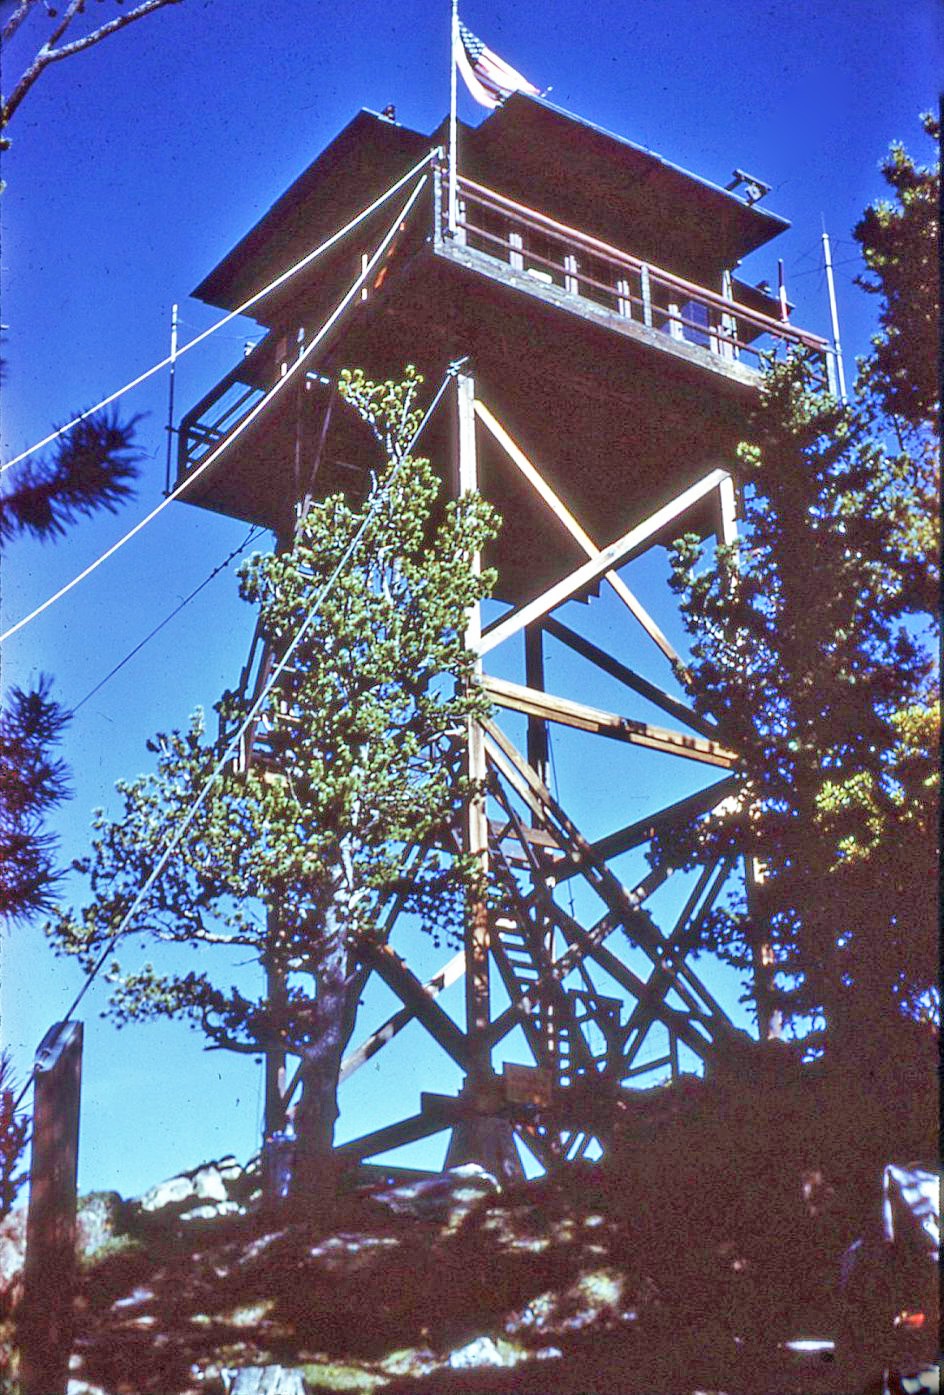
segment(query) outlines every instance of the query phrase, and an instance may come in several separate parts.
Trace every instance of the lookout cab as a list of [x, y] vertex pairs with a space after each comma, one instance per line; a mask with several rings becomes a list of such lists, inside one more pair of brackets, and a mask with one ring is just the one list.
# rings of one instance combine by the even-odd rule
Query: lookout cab
[[[445, 127], [426, 136], [368, 111], [360, 112], [196, 290], [198, 298], [228, 311], [250, 309], [265, 335], [180, 424], [178, 482], [184, 501], [270, 528], [287, 545], [304, 502], [338, 491], [362, 493], [378, 463], [376, 445], [333, 387], [342, 368], [362, 368], [373, 380], [398, 379], [409, 362], [424, 374], [430, 397], [451, 370], [457, 386], [429, 422], [420, 449], [442, 471], [449, 494], [478, 486], [504, 520], [487, 563], [497, 568], [496, 596], [507, 608], [485, 631], [474, 614], [468, 638], [482, 660], [481, 680], [499, 713], [512, 712], [527, 738], [520, 750], [497, 718], [469, 729], [468, 769], [489, 791], [467, 809], [461, 837], [504, 892], [502, 915], [472, 907], [463, 954], [422, 980], [388, 942], [362, 951], [362, 969], [378, 975], [402, 1005], [345, 1060], [342, 1081], [415, 1021], [459, 1067], [466, 1082], [459, 1097], [423, 1094], [420, 1111], [341, 1147], [360, 1160], [450, 1127], [449, 1161], [474, 1160], [500, 1172], [512, 1166], [509, 1129], [545, 1168], [605, 1145], [611, 1115], [599, 1113], [599, 1077], [611, 1104], [666, 1069], [675, 1077], [691, 1058], [710, 1068], [740, 1035], [692, 963], [701, 925], [732, 872], [733, 860], [683, 873], [662, 865], [632, 882], [626, 860], [659, 830], [723, 808], [737, 790], [736, 757], [713, 722], [694, 712], [669, 669], [680, 657], [619, 570], [644, 550], [689, 531], [735, 536], [738, 496], [735, 453], [768, 356], [802, 347], [825, 380], [831, 371], [824, 341], [791, 325], [787, 302], [738, 275], [739, 264], [788, 226], [754, 197], [708, 183], [647, 150], [539, 99], [516, 93], [475, 128], [460, 127], [454, 183], [444, 153]], [[610, 763], [580, 765], [579, 808], [590, 793], [605, 832], [585, 837], [565, 789], [551, 794], [550, 729], [618, 744]], [[591, 599], [605, 586], [627, 628], [626, 644], [579, 629]], [[563, 646], [587, 673], [566, 692], [546, 689], [545, 645]], [[771, 1034], [769, 951], [753, 946], [759, 1036]], [[589, 704], [595, 676], [616, 684], [641, 717]], [[492, 1066], [498, 1044], [517, 1029], [534, 1064], [507, 1062], [501, 1079]], [[686, 790], [651, 776], [654, 757], [689, 764]], [[270, 1058], [266, 1116], [273, 1127], [285, 1102]], [[654, 644], [665, 681], [643, 675], [634, 652]], [[464, 1022], [440, 1006], [464, 975]], [[517, 646], [513, 664], [493, 673], [490, 656], [501, 646]], [[651, 910], [652, 899], [676, 874], [683, 893]], [[242, 681], [261, 693], [265, 657]], [[614, 773], [623, 758], [642, 761], [638, 773]], [[574, 900], [560, 890], [579, 879], [587, 894]]]
[[[337, 411], [324, 421], [330, 383], [342, 367], [362, 367], [372, 378], [398, 377], [407, 361], [421, 368], [432, 391], [450, 362], [466, 357], [474, 370], [477, 394], [544, 470], [551, 485], [594, 537], [607, 540], [678, 495], [711, 464], [731, 463], [747, 405], [758, 384], [762, 355], [803, 343], [821, 355], [824, 343], [785, 324], [777, 298], [737, 277], [739, 262], [788, 227], [781, 218], [543, 100], [515, 94], [476, 128], [461, 127], [456, 216], [450, 229], [448, 179], [441, 154], [318, 260], [284, 280], [250, 307], [266, 335], [180, 423], [178, 485], [187, 480], [289, 369], [352, 286], [423, 172], [426, 182], [381, 259], [292, 383], [184, 492], [186, 500], [287, 534], [300, 497], [353, 487], [363, 452], [354, 424]], [[344, 226], [445, 140], [445, 128], [426, 136], [362, 110], [197, 288], [196, 297], [226, 310], [235, 310]], [[504, 525], [492, 562], [499, 571], [498, 596], [513, 603], [537, 594], [580, 549], [535, 545], [535, 503], [527, 486], [495, 467], [496, 443], [485, 442], [478, 463], [480, 485], [502, 513]], [[435, 463], [455, 455], [447, 424], [433, 427], [423, 446]], [[714, 525], [708, 509], [699, 523]]]

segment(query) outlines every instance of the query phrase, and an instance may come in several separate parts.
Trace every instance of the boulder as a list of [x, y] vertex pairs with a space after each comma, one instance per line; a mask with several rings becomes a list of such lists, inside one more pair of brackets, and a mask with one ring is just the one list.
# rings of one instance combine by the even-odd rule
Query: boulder
[[464, 1346], [452, 1352], [448, 1359], [448, 1366], [453, 1369], [464, 1369], [514, 1367], [524, 1358], [523, 1354], [501, 1339], [496, 1340], [488, 1336], [480, 1336]]
[[495, 1177], [476, 1164], [466, 1164], [449, 1169], [438, 1175], [372, 1193], [373, 1200], [398, 1215], [457, 1226], [473, 1208], [485, 1199], [499, 1194], [500, 1186]]
[[235, 1372], [235, 1378], [228, 1389], [228, 1395], [308, 1395], [308, 1389], [301, 1371], [297, 1369], [272, 1365], [261, 1367], [245, 1367]]
[[555, 1335], [596, 1327], [607, 1328], [615, 1324], [633, 1321], [637, 1315], [636, 1307], [627, 1308], [624, 1302], [625, 1276], [618, 1270], [607, 1266], [582, 1273], [567, 1289], [559, 1293], [550, 1291], [539, 1294], [521, 1309], [509, 1315], [504, 1324], [508, 1336], [523, 1337]]
[[205, 1164], [191, 1171], [182, 1173], [151, 1188], [137, 1201], [137, 1209], [146, 1215], [154, 1215], [164, 1210], [179, 1215], [204, 1203], [224, 1203], [231, 1200], [231, 1192], [237, 1191], [244, 1172], [234, 1157], [228, 1155], [221, 1160]]
[[246, 1214], [245, 1208], [235, 1201], [229, 1200], [224, 1200], [213, 1203], [198, 1205], [180, 1214], [179, 1221], [186, 1222], [215, 1219], [222, 1216], [229, 1215]]
[[25, 1252], [27, 1210], [23, 1206], [7, 1215], [0, 1224], [0, 1318], [12, 1311], [20, 1299], [22, 1290], [22, 1276]]
[[77, 1225], [78, 1248], [85, 1256], [94, 1256], [117, 1237], [127, 1234], [128, 1220], [128, 1205], [116, 1191], [106, 1192], [96, 1192], [80, 1198], [78, 1202]]

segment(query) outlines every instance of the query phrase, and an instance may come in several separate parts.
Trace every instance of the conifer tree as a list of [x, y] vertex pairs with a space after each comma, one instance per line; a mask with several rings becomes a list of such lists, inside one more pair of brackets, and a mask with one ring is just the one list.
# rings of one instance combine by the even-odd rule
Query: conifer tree
[[810, 365], [800, 360], [770, 370], [738, 461], [747, 489], [742, 545], [719, 549], [706, 567], [699, 540], [689, 537], [675, 547], [675, 582], [693, 643], [693, 701], [718, 719], [726, 741], [742, 754], [740, 798], [720, 815], [684, 830], [674, 848], [740, 852], [759, 858], [765, 873], [749, 903], [746, 894], [714, 913], [705, 941], [746, 971], [759, 943], [771, 945], [777, 969], [775, 1003], [802, 1034], [816, 1021], [814, 1036], [848, 1059], [868, 1049], [885, 1052], [905, 1018], [937, 1014], [937, 771], [938, 694], [936, 609], [938, 550], [936, 396], [924, 357], [936, 321], [927, 292], [929, 248], [936, 245], [937, 171], [917, 169], [898, 145], [885, 168], [898, 202], [870, 208], [857, 229], [880, 303], [882, 330], [860, 372], [853, 403], [847, 409], [813, 385]]
[[[14, 688], [5, 696], [0, 714], [0, 918], [14, 923], [49, 910], [59, 872], [56, 867], [56, 839], [45, 829], [44, 818], [68, 793], [67, 769], [53, 754], [70, 716], [51, 695], [51, 680], [43, 675], [33, 689]], [[139, 417], [123, 422], [114, 413], [99, 413], [88, 417], [69, 433], [59, 438], [49, 456], [13, 470], [0, 495], [0, 555], [19, 537], [27, 535], [44, 542], [59, 539], [73, 524], [101, 509], [112, 511], [131, 495], [141, 456], [134, 439]]]
[[[259, 607], [261, 633], [277, 662], [297, 643], [267, 699], [256, 730], [266, 758], [243, 771], [226, 762], [179, 850], [156, 880], [128, 932], [157, 944], [188, 945], [215, 951], [190, 972], [111, 966], [113, 1016], [121, 1023], [161, 1016], [187, 1018], [216, 1047], [245, 1052], [282, 1049], [300, 1057], [302, 1093], [296, 1116], [299, 1191], [315, 1191], [329, 1175], [339, 1071], [362, 984], [358, 965], [366, 944], [385, 939], [384, 911], [394, 897], [436, 935], [461, 926], [467, 892], [477, 884], [475, 864], [456, 849], [457, 816], [471, 789], [463, 773], [462, 748], [467, 719], [488, 709], [463, 640], [467, 611], [490, 587], [490, 573], [477, 574], [472, 560], [496, 526], [486, 503], [472, 494], [442, 506], [431, 465], [404, 453], [419, 421], [415, 401], [420, 379], [410, 370], [404, 383], [373, 385], [358, 374], [343, 377], [341, 392], [372, 428], [388, 460], [362, 505], [337, 494], [316, 505], [301, 522], [292, 551], [251, 559], [241, 574], [242, 597]], [[94, 898], [79, 915], [63, 914], [53, 930], [58, 947], [88, 963], [101, 953], [171, 836], [225, 756], [229, 735], [248, 717], [249, 697], [228, 692], [219, 706], [224, 734], [211, 738], [197, 715], [188, 730], [158, 737], [156, 771], [120, 786], [121, 815], [96, 818], [92, 854], [83, 864]], [[222, 985], [234, 953], [258, 965], [254, 989]]]

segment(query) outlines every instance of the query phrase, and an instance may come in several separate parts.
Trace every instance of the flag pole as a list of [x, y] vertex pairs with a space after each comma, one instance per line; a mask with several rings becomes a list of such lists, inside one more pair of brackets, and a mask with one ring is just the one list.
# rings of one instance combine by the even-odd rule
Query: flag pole
[[458, 0], [452, 0], [451, 37], [451, 80], [448, 167], [448, 227], [450, 235], [454, 237], [456, 233], [458, 200], [457, 187], [457, 69], [456, 56], [459, 37]]

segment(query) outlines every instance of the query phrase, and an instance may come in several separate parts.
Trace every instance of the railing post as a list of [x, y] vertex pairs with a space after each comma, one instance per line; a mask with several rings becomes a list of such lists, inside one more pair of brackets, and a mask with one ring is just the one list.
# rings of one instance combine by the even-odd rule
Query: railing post
[[[721, 356], [730, 361], [734, 361], [739, 357], [736, 344], [737, 334], [737, 321], [735, 316], [723, 312], [721, 316]], [[722, 280], [722, 295], [725, 300], [733, 303], [733, 290], [731, 272], [724, 270]]]
[[668, 328], [669, 336], [674, 340], [679, 341], [684, 339], [684, 328], [681, 322], [680, 313], [680, 305], [676, 302], [669, 302], [668, 307]]
[[512, 268], [520, 271], [524, 269], [523, 245], [524, 246], [523, 236], [519, 231], [511, 230], [509, 233], [509, 244], [511, 249], [509, 255], [509, 263]]
[[50, 1029], [37, 1050], [34, 1067], [34, 1109], [24, 1271], [24, 1296], [18, 1331], [22, 1359], [21, 1380], [24, 1395], [65, 1395], [73, 1336], [79, 1119], [83, 1030], [81, 1022], [63, 1022]]
[[640, 268], [640, 276], [643, 322], [648, 327], [652, 327], [652, 308], [651, 291], [649, 267], [643, 263]]
[[442, 243], [442, 171], [437, 159], [432, 166], [432, 246], [439, 247]]
[[465, 225], [466, 213], [466, 200], [459, 196], [456, 202], [456, 226], [454, 232], [454, 242], [459, 245], [464, 246], [467, 244], [467, 229]]
[[564, 258], [564, 287], [567, 292], [575, 295], [579, 294], [578, 264], [577, 257], [571, 253], [567, 253]]
[[630, 284], [627, 278], [623, 277], [618, 279], [616, 283], [617, 299], [617, 309], [619, 314], [626, 318], [632, 318], [632, 308]]

